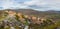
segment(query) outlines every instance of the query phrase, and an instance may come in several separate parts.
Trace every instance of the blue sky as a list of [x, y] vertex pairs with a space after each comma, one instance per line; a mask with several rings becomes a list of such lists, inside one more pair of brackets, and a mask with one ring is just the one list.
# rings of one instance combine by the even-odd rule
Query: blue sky
[[40, 11], [52, 10], [56, 10], [59, 11], [60, 9], [60, 0], [0, 0], [0, 10], [3, 9], [16, 9], [20, 8], [24, 9], [22, 8], [28, 9], [32, 9]]

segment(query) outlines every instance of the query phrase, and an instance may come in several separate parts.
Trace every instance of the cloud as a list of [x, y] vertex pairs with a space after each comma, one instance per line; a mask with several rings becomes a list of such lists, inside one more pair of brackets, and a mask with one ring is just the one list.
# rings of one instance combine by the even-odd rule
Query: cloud
[[23, 4], [23, 0], [21, 3], [20, 0], [0, 0], [0, 5], [1, 3], [0, 7], [2, 7], [2, 9], [14, 9], [17, 8], [15, 9], [22, 8], [27, 8], [28, 6]]
[[10, 8], [14, 9], [17, 8], [15, 9], [22, 8], [29, 8], [42, 11], [49, 10], [60, 10], [60, 0], [0, 0], [0, 9], [6, 9]]
[[24, 4], [29, 5], [38, 5], [36, 6], [44, 5], [47, 3], [41, 0], [33, 0], [31, 1], [24, 2]]
[[[33, 7], [33, 8], [35, 8], [35, 9], [40, 9], [40, 10], [59, 10], [60, 9], [60, 0], [32, 0], [32, 1], [28, 1], [24, 3], [25, 5], [32, 6], [34, 5], [38, 7]], [[31, 9], [32, 7], [30, 7]], [[39, 7], [39, 8], [38, 8]]]

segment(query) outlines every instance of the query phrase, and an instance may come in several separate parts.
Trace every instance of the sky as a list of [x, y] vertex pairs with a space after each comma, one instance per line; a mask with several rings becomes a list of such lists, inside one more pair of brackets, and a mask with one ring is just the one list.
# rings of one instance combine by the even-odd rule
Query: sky
[[19, 8], [24, 9], [32, 9], [40, 11], [53, 10], [55, 10], [60, 11], [60, 0], [0, 0], [0, 10], [5, 9], [21, 9]]

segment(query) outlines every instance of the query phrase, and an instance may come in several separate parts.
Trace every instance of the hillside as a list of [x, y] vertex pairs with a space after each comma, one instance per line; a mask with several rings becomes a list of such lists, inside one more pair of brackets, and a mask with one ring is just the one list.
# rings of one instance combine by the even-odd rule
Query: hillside
[[[38, 29], [56, 29], [56, 28], [60, 28], [58, 26], [60, 26], [60, 11], [37, 11], [32, 9], [5, 9], [5, 10], [0, 10], [0, 29], [11, 29], [11, 27], [13, 27], [13, 29], [24, 29], [27, 28], [27, 29], [29, 28], [29, 29], [37, 29], [38, 28]], [[29, 16], [29, 15], [33, 15], [33, 16]], [[28, 15], [27, 18], [26, 15]], [[20, 13], [22, 13], [21, 15]], [[25, 26], [28, 26], [28, 27]], [[7, 10], [7, 11], [6, 11]], [[7, 26], [7, 27], [6, 26]], [[6, 27], [6, 28], [5, 27]]]
[[28, 15], [33, 15], [37, 17], [37, 16], [41, 17], [48, 18], [56, 20], [60, 20], [60, 16], [59, 18], [60, 14], [60, 11], [55, 11], [51, 10], [47, 11], [38, 11], [31, 9], [6, 9], [4, 10], [0, 10], [0, 13], [2, 13], [7, 10], [9, 11], [13, 11], [21, 13]]

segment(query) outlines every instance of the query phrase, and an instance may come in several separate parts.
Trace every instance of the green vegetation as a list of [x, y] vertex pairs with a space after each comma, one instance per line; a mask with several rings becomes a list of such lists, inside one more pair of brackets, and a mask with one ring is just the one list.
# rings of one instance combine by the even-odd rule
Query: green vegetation
[[[29, 29], [31, 28], [31, 29], [57, 29], [58, 27], [60, 27], [60, 20], [57, 20], [57, 19], [60, 19], [60, 15], [59, 14], [52, 14], [50, 15], [49, 14], [45, 16], [46, 20], [43, 21], [43, 23], [40, 24], [34, 24], [32, 23], [30, 24], [28, 23], [28, 18], [24, 18], [24, 15], [21, 16], [26, 20], [24, 21], [25, 23], [22, 24], [24, 25], [23, 27], [19, 27], [19, 26], [21, 22], [20, 23], [19, 16], [18, 15], [15, 15], [16, 17], [15, 17], [15, 20], [13, 20], [10, 17], [8, 21], [10, 21], [13, 22], [15, 26], [12, 26], [17, 29], [23, 29], [24, 28], [24, 26], [28, 25], [29, 26]], [[2, 14], [2, 16], [0, 17], [0, 22], [3, 21], [7, 17], [8, 13], [5, 12], [4, 14]], [[0, 25], [0, 29], [10, 29], [11, 27], [10, 27], [10, 24], [12, 24], [12, 23], [9, 24], [7, 28], [4, 28], [5, 26], [2, 26]], [[14, 21], [17, 20], [15, 23]], [[3, 24], [3, 25], [5, 25]], [[11, 19], [11, 20], [10, 19]], [[57, 20], [57, 21], [56, 21]], [[19, 22], [19, 23], [18, 23]], [[1, 24], [1, 23], [0, 23]], [[18, 25], [19, 24], [19, 25]], [[22, 26], [22, 25], [21, 26]]]
[[33, 29], [58, 29], [56, 28], [60, 27], [60, 21], [58, 21], [54, 24], [49, 24], [51, 25], [45, 24], [47, 25], [41, 25], [41, 26], [36, 24], [31, 26], [32, 28]]

